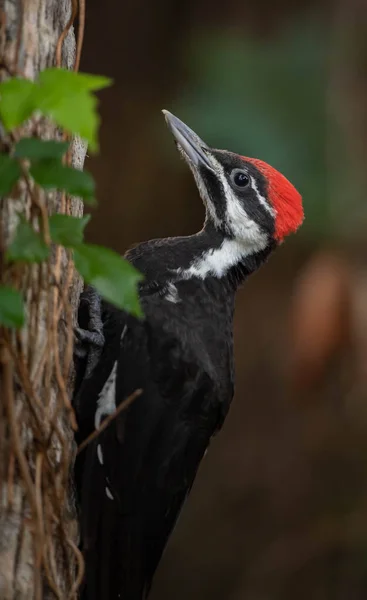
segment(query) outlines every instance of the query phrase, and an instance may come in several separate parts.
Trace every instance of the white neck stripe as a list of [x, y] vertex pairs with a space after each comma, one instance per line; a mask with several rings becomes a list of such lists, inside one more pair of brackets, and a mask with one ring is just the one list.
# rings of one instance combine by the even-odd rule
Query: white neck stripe
[[261, 251], [267, 246], [268, 240], [266, 235], [262, 234], [255, 243], [249, 245], [234, 240], [228, 239], [224, 240], [219, 248], [215, 249], [211, 249], [203, 253], [200, 257], [195, 259], [191, 265], [186, 269], [179, 268], [175, 271], [180, 278], [187, 279], [194, 277], [204, 279], [208, 276], [215, 276], [219, 278], [225, 276], [229, 269], [236, 265], [241, 263], [247, 256]]

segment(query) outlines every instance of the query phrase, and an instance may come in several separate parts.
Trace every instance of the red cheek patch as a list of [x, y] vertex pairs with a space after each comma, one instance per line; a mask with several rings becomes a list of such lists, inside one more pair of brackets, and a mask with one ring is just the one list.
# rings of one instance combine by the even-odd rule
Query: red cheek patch
[[282, 241], [287, 235], [296, 231], [302, 223], [304, 218], [304, 213], [302, 205], [302, 197], [292, 184], [278, 171], [266, 163], [258, 159], [242, 157], [247, 161], [253, 164], [262, 174], [266, 179], [268, 183], [268, 199], [272, 205], [276, 212], [275, 227], [275, 237], [278, 241]]

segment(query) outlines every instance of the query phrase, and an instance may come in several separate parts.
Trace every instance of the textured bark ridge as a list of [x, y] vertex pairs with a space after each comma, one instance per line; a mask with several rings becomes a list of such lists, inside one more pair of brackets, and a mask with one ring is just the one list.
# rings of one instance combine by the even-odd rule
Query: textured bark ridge
[[[76, 598], [77, 579], [81, 576], [81, 560], [77, 548], [77, 528], [70, 472], [75, 452], [72, 427], [73, 415], [69, 404], [72, 364], [73, 329], [77, 302], [81, 288], [81, 282], [75, 271], [68, 252], [61, 248], [54, 249], [48, 264], [10, 268], [3, 259], [4, 251], [18, 220], [18, 213], [24, 214], [34, 222], [47, 223], [47, 214], [62, 212], [78, 216], [82, 214], [82, 202], [57, 193], [38, 194], [36, 201], [30, 190], [20, 185], [11, 198], [0, 199], [0, 283], [14, 286], [24, 291], [27, 302], [28, 315], [26, 327], [18, 334], [0, 330], [0, 600], [31, 598]], [[34, 79], [41, 69], [55, 65], [57, 44], [70, 19], [73, 2], [69, 0], [0, 0], [0, 47], [1, 79], [16, 73]], [[26, 128], [45, 139], [61, 139], [61, 133], [48, 121], [38, 117]], [[62, 43], [61, 65], [70, 69], [74, 67], [76, 44], [72, 26]], [[79, 140], [74, 140], [72, 162], [75, 167], [82, 168], [86, 149]], [[4, 140], [4, 132], [0, 123], [0, 147]]]

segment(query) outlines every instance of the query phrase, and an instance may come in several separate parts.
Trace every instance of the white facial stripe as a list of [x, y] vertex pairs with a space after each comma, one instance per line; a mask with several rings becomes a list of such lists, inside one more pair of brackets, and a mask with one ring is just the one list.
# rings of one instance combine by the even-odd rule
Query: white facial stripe
[[[219, 277], [224, 276], [230, 268], [239, 263], [249, 255], [262, 251], [268, 245], [268, 236], [254, 220], [250, 218], [242, 204], [235, 194], [228, 182], [221, 164], [212, 156], [211, 161], [222, 184], [226, 199], [226, 219], [227, 225], [235, 239], [225, 239], [219, 248], [206, 251], [186, 269], [179, 269], [175, 271], [179, 277], [186, 279], [196, 277], [203, 279], [207, 276], [213, 275]], [[208, 197], [207, 191], [203, 182], [193, 169], [195, 177], [200, 193], [207, 205], [208, 211], [215, 224], [222, 225], [215, 214], [215, 208]], [[273, 210], [267, 203], [265, 199], [258, 191], [255, 180], [251, 176], [251, 184], [260, 202], [269, 212]]]
[[[263, 250], [264, 244], [264, 238], [267, 239], [257, 223], [249, 217], [245, 209], [229, 184], [225, 175], [222, 165], [212, 157], [213, 162], [215, 162], [217, 173], [222, 183], [226, 199], [227, 205], [226, 215], [227, 223], [231, 232], [235, 238], [245, 244], [247, 248], [252, 248], [252, 251], [258, 251], [258, 247]], [[259, 194], [255, 184], [255, 191], [260, 201], [260, 196], [265, 203], [265, 199]]]
[[258, 224], [254, 220], [249, 217], [242, 204], [236, 197], [227, 182], [228, 189], [226, 190], [227, 206], [226, 217], [228, 226], [235, 238], [242, 241], [248, 247], [255, 248], [263, 238], [264, 236]]
[[[232, 189], [229, 185], [224, 173], [222, 165], [211, 155], [211, 161], [213, 165], [213, 169], [219, 177], [222, 183], [227, 198], [227, 213], [232, 211], [229, 224], [232, 232], [236, 235], [236, 233], [233, 229], [233, 217], [237, 219], [236, 214], [240, 213], [237, 208], [233, 208], [234, 205], [238, 205], [243, 219], [244, 216], [248, 224], [250, 222], [255, 223], [248, 216], [242, 205], [238, 200]], [[200, 195], [203, 200], [210, 218], [216, 227], [223, 225], [217, 216], [215, 207], [209, 195], [206, 187], [201, 177], [199, 172], [189, 160], [189, 165], [194, 177]], [[270, 206], [265, 197], [260, 193], [254, 177], [250, 176], [251, 187], [255, 192], [259, 202], [272, 217], [275, 217], [276, 213], [272, 206]], [[186, 157], [185, 152], [180, 148], [182, 154]], [[231, 208], [228, 210], [231, 202]]]
[[261, 205], [268, 211], [271, 216], [275, 217], [275, 210], [269, 205], [264, 196], [261, 195], [257, 186], [256, 181], [252, 176], [250, 177], [251, 181], [251, 186], [253, 190], [254, 190]]

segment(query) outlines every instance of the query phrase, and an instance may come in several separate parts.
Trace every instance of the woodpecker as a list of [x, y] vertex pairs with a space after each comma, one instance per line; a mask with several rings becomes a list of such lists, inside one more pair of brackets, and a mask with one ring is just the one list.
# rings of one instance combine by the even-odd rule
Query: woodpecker
[[185, 124], [165, 109], [164, 115], [179, 151], [191, 170], [207, 213], [201, 232], [189, 236], [150, 240], [130, 249], [125, 256], [145, 276], [138, 289], [145, 318], [137, 319], [102, 300], [93, 288], [87, 288], [81, 297], [78, 334], [77, 375], [74, 403], [79, 426], [78, 443], [99, 427], [103, 419], [136, 390], [143, 392], [123, 411], [77, 457], [75, 472], [81, 527], [81, 547], [85, 561], [85, 579], [80, 597], [87, 600], [143, 600], [147, 598], [157, 566], [195, 479], [201, 461], [213, 437], [222, 427], [234, 394], [233, 326], [235, 294], [239, 286], [267, 260], [272, 251], [300, 226], [304, 217], [301, 196], [284, 176], [261, 160], [241, 156], [232, 152], [210, 148]]

